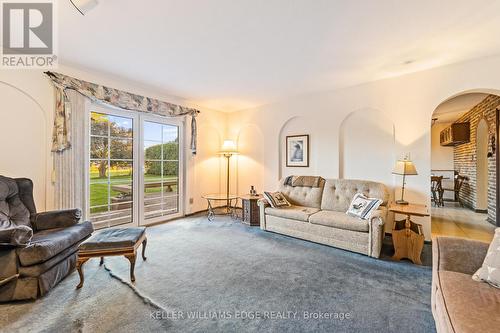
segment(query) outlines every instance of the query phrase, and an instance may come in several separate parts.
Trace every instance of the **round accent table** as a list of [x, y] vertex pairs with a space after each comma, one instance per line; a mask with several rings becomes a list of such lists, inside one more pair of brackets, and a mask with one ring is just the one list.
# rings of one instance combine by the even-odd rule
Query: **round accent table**
[[[232, 219], [237, 219], [238, 217], [236, 208], [238, 201], [239, 196], [234, 194], [211, 193], [213, 194], [206, 194], [201, 196], [207, 200], [208, 208], [208, 213], [207, 217], [209, 221], [213, 221], [216, 215], [230, 215]], [[217, 206], [217, 203], [226, 201], [226, 205], [221, 207]], [[223, 213], [216, 213], [216, 208], [223, 208]]]

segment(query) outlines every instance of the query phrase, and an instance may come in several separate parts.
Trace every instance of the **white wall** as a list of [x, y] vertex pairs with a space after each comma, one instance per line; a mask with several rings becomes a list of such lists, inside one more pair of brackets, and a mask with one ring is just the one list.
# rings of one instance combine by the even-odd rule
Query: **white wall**
[[[2, 105], [0, 112], [0, 153], [3, 157], [0, 166], [0, 174], [15, 177], [28, 177], [34, 180], [37, 209], [41, 211], [54, 208], [53, 195], [53, 187], [51, 182], [52, 168], [52, 156], [50, 152], [54, 104], [54, 96], [53, 87], [48, 78], [40, 70], [0, 70], [0, 98]], [[196, 107], [202, 111], [198, 118], [198, 154], [192, 157], [187, 146], [185, 212], [189, 213], [205, 209], [207, 205], [200, 195], [209, 192], [218, 192], [220, 188], [220, 158], [215, 154], [220, 147], [220, 138], [224, 137], [227, 114], [199, 107], [188, 101], [162, 93], [150, 87], [141, 86], [121, 78], [66, 66], [60, 66], [57, 71], [81, 79], [191, 107]], [[190, 121], [186, 121], [186, 142], [189, 142]], [[188, 203], [191, 197], [194, 201], [192, 205]]]
[[441, 131], [448, 127], [452, 124], [451, 122], [447, 123], [435, 123], [431, 128], [431, 170], [454, 170], [454, 161], [453, 146], [440, 146], [440, 135]]
[[[281, 130], [288, 127], [287, 123], [298, 117], [304, 121], [296, 123], [292, 129], [300, 134], [309, 134], [316, 138], [311, 144], [312, 160], [319, 162], [303, 172], [320, 174], [325, 177], [339, 177], [339, 133], [341, 124], [348, 115], [354, 111], [366, 109], [376, 109], [392, 121], [395, 127], [395, 156], [399, 157], [409, 152], [420, 175], [407, 178], [407, 190], [405, 197], [408, 201], [430, 205], [430, 195], [431, 144], [430, 127], [432, 113], [439, 104], [450, 97], [466, 92], [492, 92], [500, 90], [500, 76], [491, 74], [493, 68], [500, 68], [500, 57], [495, 56], [420, 72], [395, 78], [382, 80], [340, 90], [298, 96], [279, 102], [230, 114], [228, 120], [228, 136], [235, 138], [243, 127], [252, 124], [264, 137], [263, 156], [252, 155], [251, 158], [260, 162], [258, 168], [264, 176], [258, 178], [254, 173], [240, 171], [238, 183], [246, 183], [249, 179], [260, 187], [269, 190], [274, 188], [282, 169], [280, 158]], [[415, 218], [414, 220], [423, 224], [426, 239], [430, 239], [430, 218]], [[394, 178], [388, 185], [397, 186], [395, 195], [400, 196], [400, 179]], [[361, 156], [358, 162], [368, 166], [374, 164]], [[370, 178], [379, 178], [375, 175], [370, 174]], [[384, 160], [383, 164], [392, 164]]]

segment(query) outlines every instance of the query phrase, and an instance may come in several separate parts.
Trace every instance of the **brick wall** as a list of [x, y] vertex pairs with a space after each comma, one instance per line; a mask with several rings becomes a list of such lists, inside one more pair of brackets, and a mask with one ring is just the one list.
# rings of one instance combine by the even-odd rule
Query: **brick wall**
[[[454, 168], [462, 175], [469, 177], [469, 181], [464, 184], [461, 190], [460, 201], [466, 206], [476, 210], [476, 134], [479, 121], [484, 118], [488, 124], [489, 136], [496, 134], [496, 108], [500, 106], [500, 97], [495, 95], [488, 95], [485, 99], [456, 121], [457, 122], [465, 122], [469, 121], [471, 130], [469, 143], [459, 145], [454, 147]], [[488, 222], [495, 224], [496, 212], [496, 156], [494, 155], [488, 159]], [[491, 143], [489, 142], [489, 146], [488, 151], [491, 151]]]

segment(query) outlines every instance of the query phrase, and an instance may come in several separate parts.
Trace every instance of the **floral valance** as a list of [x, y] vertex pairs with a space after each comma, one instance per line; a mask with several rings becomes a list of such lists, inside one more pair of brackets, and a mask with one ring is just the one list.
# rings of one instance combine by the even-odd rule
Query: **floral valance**
[[56, 88], [56, 105], [53, 136], [53, 142], [52, 151], [63, 151], [71, 146], [71, 137], [69, 119], [70, 110], [69, 105], [66, 101], [67, 97], [64, 90], [70, 89], [78, 92], [96, 102], [103, 103], [123, 109], [155, 114], [167, 117], [175, 117], [188, 115], [192, 116], [191, 129], [191, 151], [196, 154], [196, 117], [199, 112], [198, 110], [131, 93], [85, 81], [55, 72], [44, 72], [52, 81]]

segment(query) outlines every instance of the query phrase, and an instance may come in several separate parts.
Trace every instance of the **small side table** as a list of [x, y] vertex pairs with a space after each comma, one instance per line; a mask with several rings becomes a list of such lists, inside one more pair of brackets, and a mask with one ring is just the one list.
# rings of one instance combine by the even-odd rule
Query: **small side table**
[[389, 211], [399, 214], [406, 215], [406, 219], [401, 221], [395, 221], [394, 227], [392, 232], [392, 236], [395, 252], [394, 256], [392, 258], [395, 260], [399, 260], [403, 258], [407, 258], [416, 264], [421, 265], [422, 263], [420, 258], [424, 243], [424, 238], [422, 227], [421, 225], [411, 221], [411, 216], [418, 216], [422, 217], [430, 215], [427, 206], [415, 204], [402, 205], [393, 203], [389, 207]]
[[260, 222], [259, 209], [257, 203], [259, 199], [264, 197], [261, 195], [255, 195], [255, 196], [247, 194], [239, 197], [242, 201], [243, 214], [242, 218], [242, 222], [248, 225], [253, 226], [260, 226]]
[[[239, 196], [232, 194], [227, 194], [216, 193], [212, 194], [206, 194], [201, 196], [207, 200], [207, 206], [208, 213], [207, 217], [210, 222], [214, 220], [216, 215], [229, 215], [233, 220], [238, 218], [236, 208], [238, 201]], [[216, 214], [216, 209], [220, 207], [214, 207], [214, 204], [219, 202], [226, 202], [226, 206], [220, 208], [226, 208], [222, 214]]]

